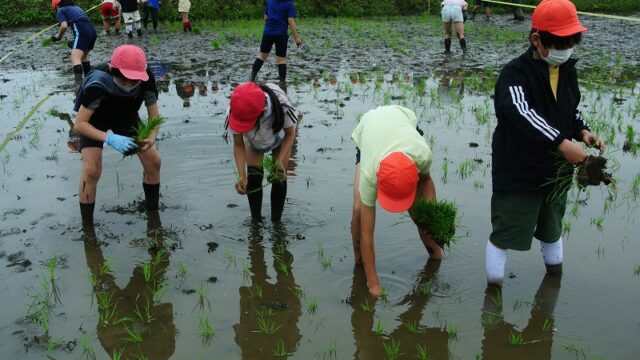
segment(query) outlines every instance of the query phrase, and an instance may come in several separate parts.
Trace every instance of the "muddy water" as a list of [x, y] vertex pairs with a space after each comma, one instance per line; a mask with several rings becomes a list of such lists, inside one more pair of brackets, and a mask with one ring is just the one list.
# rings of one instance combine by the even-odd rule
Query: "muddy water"
[[[0, 199], [0, 279], [3, 286], [0, 331], [3, 358], [37, 359], [48, 353], [44, 327], [36, 325], [29, 306], [52, 285], [46, 263], [56, 257], [55, 284], [60, 296], [48, 315], [48, 341], [63, 344], [47, 354], [54, 358], [82, 358], [84, 341], [100, 360], [122, 352], [127, 359], [142, 355], [150, 359], [233, 358], [257, 359], [277, 357], [298, 358], [381, 359], [393, 341], [399, 344], [400, 358], [414, 358], [422, 345], [434, 359], [507, 359], [586, 358], [631, 359], [640, 356], [637, 300], [640, 294], [637, 194], [631, 184], [638, 173], [639, 158], [622, 151], [627, 124], [638, 131], [639, 85], [603, 88], [584, 83], [584, 116], [605, 133], [615, 130], [607, 155], [616, 164], [617, 196], [610, 201], [607, 188], [591, 188], [588, 193], [573, 192], [578, 216], [568, 214], [565, 238], [565, 274], [562, 280], [547, 278], [535, 243], [532, 252], [510, 253], [503, 296], [485, 291], [484, 246], [490, 231], [490, 141], [495, 122], [489, 93], [475, 91], [491, 83], [481, 72], [467, 71], [478, 54], [467, 57], [434, 55], [429, 68], [412, 67], [402, 56], [379, 56], [392, 71], [372, 70], [364, 53], [349, 62], [338, 56], [325, 68], [297, 54], [290, 61], [308, 66], [317, 76], [291, 75], [301, 80], [289, 85], [289, 95], [303, 115], [291, 164], [284, 226], [251, 226], [246, 200], [233, 191], [235, 176], [230, 145], [224, 137], [224, 116], [233, 81], [245, 78], [247, 70], [236, 64], [176, 60], [176, 54], [151, 56], [160, 77], [160, 113], [167, 118], [157, 143], [163, 158], [161, 210], [156, 217], [137, 210], [142, 197], [141, 170], [136, 160], [105, 149], [97, 202], [95, 234], [82, 234], [76, 195], [81, 156], [69, 148], [69, 123], [49, 110], [70, 114], [72, 94], [66, 91], [70, 76], [56, 72], [13, 70], [2, 73], [0, 110], [4, 123], [0, 139], [11, 138], [0, 152], [2, 176]], [[462, 214], [459, 239], [442, 262], [429, 261], [408, 218], [378, 210], [376, 241], [378, 269], [387, 297], [374, 302], [368, 298], [362, 269], [354, 267], [349, 228], [355, 151], [349, 136], [358, 116], [371, 108], [391, 102], [413, 107], [435, 155], [432, 170], [439, 198], [455, 201]], [[266, 187], [263, 214], [268, 218], [270, 206]], [[434, 39], [436, 31], [428, 25], [407, 25], [411, 29], [424, 26]], [[212, 337], [202, 336], [207, 324], [215, 331]], [[166, 33], [167, 44], [184, 41]], [[252, 54], [253, 48], [239, 47], [234, 52]], [[273, 65], [266, 64], [265, 77], [273, 75]], [[512, 54], [489, 57], [496, 62]], [[25, 117], [24, 127], [12, 133]], [[137, 341], [129, 333], [142, 334]], [[440, 51], [432, 44], [429, 53]]]

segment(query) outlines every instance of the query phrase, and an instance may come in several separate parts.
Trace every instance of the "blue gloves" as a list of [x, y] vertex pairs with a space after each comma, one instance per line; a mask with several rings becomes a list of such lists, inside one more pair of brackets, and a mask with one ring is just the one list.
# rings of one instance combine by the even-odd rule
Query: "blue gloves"
[[115, 134], [110, 130], [108, 130], [106, 139], [105, 143], [113, 148], [117, 151], [123, 154], [130, 150], [134, 150], [138, 148], [138, 146], [132, 138], [127, 137]]

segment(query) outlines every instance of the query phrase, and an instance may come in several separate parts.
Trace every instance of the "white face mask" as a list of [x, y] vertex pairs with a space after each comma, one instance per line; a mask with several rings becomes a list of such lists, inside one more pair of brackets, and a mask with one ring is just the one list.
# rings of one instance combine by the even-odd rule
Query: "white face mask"
[[540, 57], [549, 64], [553, 66], [558, 66], [568, 61], [571, 56], [573, 51], [573, 47], [567, 49], [561, 50], [553, 49], [552, 47], [549, 51], [547, 58], [540, 53]]
[[131, 86], [121, 84], [114, 76], [114, 82], [118, 88], [119, 88], [125, 92], [130, 93], [134, 92], [139, 87], [140, 83], [141, 82], [137, 82], [135, 85]]

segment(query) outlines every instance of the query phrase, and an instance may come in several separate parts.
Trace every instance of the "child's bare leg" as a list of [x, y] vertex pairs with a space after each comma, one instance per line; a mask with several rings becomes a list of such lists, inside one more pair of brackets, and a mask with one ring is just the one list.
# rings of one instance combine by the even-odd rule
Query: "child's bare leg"
[[355, 264], [362, 264], [362, 257], [360, 245], [360, 237], [361, 231], [360, 220], [361, 203], [359, 190], [358, 186], [360, 173], [359, 169], [359, 165], [356, 165], [355, 176], [353, 188], [353, 196], [354, 194], [353, 203], [351, 225], [351, 231], [354, 254]]
[[437, 244], [433, 241], [431, 237], [427, 232], [422, 230], [419, 227], [418, 230], [419, 236], [428, 253], [429, 253], [430, 258], [435, 260], [439, 260], [444, 258], [444, 250]]

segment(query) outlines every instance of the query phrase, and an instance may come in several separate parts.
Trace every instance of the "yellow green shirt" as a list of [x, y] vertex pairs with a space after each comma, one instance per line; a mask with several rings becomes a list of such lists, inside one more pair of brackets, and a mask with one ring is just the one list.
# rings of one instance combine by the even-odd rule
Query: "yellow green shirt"
[[414, 112], [407, 108], [396, 105], [389, 105], [376, 108], [365, 113], [352, 133], [352, 138], [360, 150], [360, 176], [359, 183], [353, 186], [358, 186], [362, 202], [367, 206], [374, 207], [377, 197], [377, 171], [381, 160], [389, 153], [395, 151], [402, 151], [416, 163], [419, 174], [428, 174], [432, 159], [432, 152], [425, 140], [416, 130], [417, 118]]
[[557, 101], [557, 91], [559, 75], [559, 66], [555, 66], [549, 65], [549, 76], [551, 88], [556, 99]]

